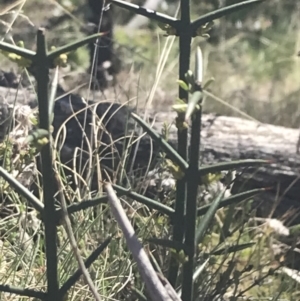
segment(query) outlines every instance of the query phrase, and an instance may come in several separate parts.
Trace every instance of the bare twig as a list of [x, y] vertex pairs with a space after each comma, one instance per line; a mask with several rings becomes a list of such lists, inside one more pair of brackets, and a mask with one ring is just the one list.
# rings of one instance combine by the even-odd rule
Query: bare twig
[[[145, 283], [152, 300], [159, 301], [180, 301], [181, 299], [175, 293], [176, 299], [173, 294], [169, 294], [169, 290], [172, 288], [169, 284], [168, 291], [161, 281], [150, 262], [141, 244], [138, 240], [136, 236], [133, 228], [128, 219], [114, 190], [113, 191], [112, 184], [106, 183], [105, 187], [107, 192], [110, 206], [113, 214], [116, 219], [118, 224], [123, 232], [128, 246], [137, 264], [140, 273]], [[163, 280], [167, 281], [166, 279]]]

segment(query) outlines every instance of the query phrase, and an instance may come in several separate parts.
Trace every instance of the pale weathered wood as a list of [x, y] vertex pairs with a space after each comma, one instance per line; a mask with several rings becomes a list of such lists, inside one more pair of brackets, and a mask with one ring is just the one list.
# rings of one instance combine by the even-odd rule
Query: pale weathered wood
[[[270, 213], [270, 208], [275, 202], [279, 202], [278, 207], [276, 211], [279, 215], [291, 208], [300, 208], [300, 155], [296, 153], [296, 147], [300, 130], [281, 127], [238, 118], [222, 116], [203, 115], [203, 124], [201, 146], [201, 159], [203, 164], [208, 164], [239, 159], [252, 159], [256, 158], [272, 160], [275, 163], [256, 169], [249, 169], [243, 173], [236, 183], [233, 190], [238, 191], [260, 187], [273, 187], [270, 191], [259, 197], [262, 202], [261, 208], [266, 212]], [[174, 120], [176, 115], [172, 112], [168, 113], [160, 113], [156, 115], [155, 127], [160, 131], [163, 123], [167, 120]], [[170, 131], [170, 141], [176, 143], [176, 128], [173, 124]]]
[[[254, 170], [248, 169], [239, 177], [234, 186], [234, 192], [238, 191], [260, 187], [271, 187], [273, 188], [258, 199], [264, 202], [261, 207], [269, 212], [270, 206], [279, 201], [279, 208], [276, 212], [282, 213], [292, 207], [300, 209], [300, 187], [299, 183], [300, 167], [300, 155], [295, 152], [299, 134], [299, 129], [291, 129], [267, 124], [263, 124], [253, 121], [232, 117], [209, 115], [203, 115], [203, 124], [201, 146], [201, 159], [204, 164], [241, 159], [260, 158], [273, 160], [275, 163]], [[7, 102], [11, 104], [15, 101], [20, 104], [31, 104], [32, 107], [36, 102], [34, 93], [23, 89], [19, 91], [0, 87], [1, 102], [2, 104]], [[172, 122], [177, 115], [173, 112], [149, 112], [149, 115], [154, 117], [155, 121], [155, 128], [160, 132], [164, 122]], [[176, 145], [177, 128], [172, 124], [170, 131], [170, 141]], [[59, 114], [64, 114], [64, 112], [59, 112]]]
[[21, 85], [19, 89], [8, 88], [0, 86], [0, 104], [7, 104], [12, 105], [15, 103], [19, 105], [27, 105], [34, 106], [35, 103], [36, 105], [36, 93], [33, 91], [28, 90], [28, 88], [22, 88]]

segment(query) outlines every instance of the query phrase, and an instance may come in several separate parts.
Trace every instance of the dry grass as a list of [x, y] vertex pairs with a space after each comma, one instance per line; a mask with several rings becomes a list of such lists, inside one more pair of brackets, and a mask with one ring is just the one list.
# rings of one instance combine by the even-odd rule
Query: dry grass
[[[259, 51], [252, 49], [249, 43], [242, 36], [238, 36], [216, 47], [212, 47], [202, 40], [194, 40], [193, 47], [200, 44], [203, 49], [207, 69], [205, 75], [207, 80], [212, 76], [216, 79], [210, 90], [216, 95], [221, 95], [227, 106], [212, 99], [206, 99], [204, 107], [205, 111], [230, 115], [237, 114], [231, 107], [236, 107], [260, 121], [297, 127], [300, 120], [298, 94], [300, 90], [299, 73], [299, 59], [294, 55], [299, 46], [299, 36], [293, 35], [289, 44], [294, 46], [292, 51], [276, 36]], [[199, 249], [209, 254], [217, 248], [255, 241], [256, 245], [233, 255], [225, 252], [222, 256], [210, 256], [206, 269], [197, 283], [199, 295], [213, 293], [224, 285], [222, 278], [234, 277], [232, 285], [227, 287], [224, 297], [228, 299], [238, 291], [248, 290], [245, 294], [249, 300], [279, 300], [279, 292], [282, 300], [298, 300], [298, 282], [286, 276], [279, 274], [272, 275], [272, 271], [278, 267], [279, 263], [273, 251], [273, 244], [278, 241], [279, 232], [268, 224], [261, 225], [255, 219], [243, 222], [241, 217], [231, 223], [232, 234], [223, 241], [223, 226], [231, 211], [219, 210], [215, 222]], [[172, 46], [172, 38], [162, 37], [161, 31], [141, 31], [140, 35], [129, 36], [117, 28], [117, 44], [125, 58], [123, 71], [119, 74], [116, 87], [107, 89], [104, 93], [88, 91], [87, 86], [74, 90], [85, 96], [99, 100], [107, 99], [123, 103], [127, 102], [139, 108], [149, 108], [155, 111], [169, 111], [177, 96], [177, 49], [176, 42]], [[19, 221], [28, 210], [14, 193], [10, 195], [17, 209], [18, 215], [0, 221], [0, 229], [2, 240], [0, 283], [43, 289], [45, 285], [45, 255], [41, 251], [40, 244], [43, 240], [41, 224], [31, 223], [28, 227]], [[134, 300], [132, 290], [135, 287], [142, 290], [143, 285], [121, 235], [117, 235], [106, 250], [90, 269], [90, 273], [103, 300]], [[122, 203], [135, 226], [138, 235], [151, 256], [164, 271], [170, 251], [165, 248], [159, 247], [155, 248], [145, 240], [151, 237], [170, 237], [170, 231], [167, 219], [157, 215], [144, 206], [140, 206], [124, 197]], [[96, 216], [92, 210], [74, 214], [75, 225], [73, 229], [82, 257], [86, 258], [110, 233], [119, 232], [117, 225], [111, 218], [106, 205], [101, 205]], [[53, 1], [39, 2], [27, 0], [24, 7], [24, 19], [20, 14], [17, 23], [10, 25], [17, 30], [29, 26], [29, 21], [38, 24], [57, 8]], [[59, 228], [59, 266], [62, 283], [76, 270], [76, 261], [72, 258], [68, 238], [63, 229]], [[67, 300], [94, 300], [82, 278], [71, 291]], [[66, 72], [66, 83], [71, 90], [77, 88], [79, 83], [88, 83], [89, 75], [82, 71], [82, 79]], [[276, 63], [285, 60], [291, 62], [285, 69], [276, 70]], [[2, 300], [26, 300], [7, 294], [1, 294]], [[58, 41], [55, 32], [50, 32], [48, 37], [52, 44]], [[34, 30], [28, 36], [28, 45], [33, 45]], [[21, 233], [26, 233], [27, 240], [26, 245], [20, 238]], [[258, 285], [257, 279], [261, 279], [266, 275], [271, 275]], [[9, 67], [9, 62], [0, 59], [4, 66]], [[38, 243], [33, 241], [33, 234], [37, 234]], [[270, 53], [270, 57], [262, 56], [266, 51]], [[65, 37], [58, 37], [60, 43]], [[243, 214], [250, 213], [244, 208]], [[74, 39], [71, 34], [66, 39]], [[198, 264], [204, 263], [201, 257]], [[160, 58], [166, 58], [165, 63]], [[32, 220], [38, 220], [33, 215]], [[278, 61], [274, 62], [274, 55]], [[143, 41], [142, 36], [147, 36]], [[37, 8], [40, 13], [36, 14]]]

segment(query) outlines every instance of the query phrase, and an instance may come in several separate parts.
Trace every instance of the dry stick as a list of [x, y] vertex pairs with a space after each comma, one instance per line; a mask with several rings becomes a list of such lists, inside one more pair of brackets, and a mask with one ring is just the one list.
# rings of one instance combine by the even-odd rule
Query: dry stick
[[63, 219], [65, 223], [65, 229], [67, 233], [72, 248], [78, 262], [79, 268], [82, 272], [82, 274], [94, 297], [96, 301], [101, 301], [101, 298], [96, 289], [87, 269], [78, 249], [77, 245], [76, 240], [73, 233], [71, 224], [67, 210], [67, 207], [66, 202], [64, 196], [62, 192], [62, 186], [59, 180], [58, 182], [60, 187], [59, 188], [60, 193], [59, 193], [61, 205], [62, 207]]
[[[171, 289], [175, 292], [173, 288], [169, 284], [167, 291], [150, 262], [141, 244], [138, 240], [136, 236], [133, 228], [125, 213], [117, 196], [110, 183], [106, 183], [105, 188], [107, 192], [109, 201], [108, 203], [114, 216], [124, 235], [128, 246], [134, 258], [137, 263], [138, 268], [143, 280], [144, 280], [147, 288], [152, 300], [157, 301], [181, 301], [177, 294], [174, 295], [167, 292]], [[163, 280], [167, 281], [166, 279]]]

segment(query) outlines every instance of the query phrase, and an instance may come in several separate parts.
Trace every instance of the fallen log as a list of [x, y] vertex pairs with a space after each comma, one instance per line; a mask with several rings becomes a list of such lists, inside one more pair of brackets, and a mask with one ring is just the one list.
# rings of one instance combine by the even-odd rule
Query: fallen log
[[[300, 156], [296, 151], [299, 134], [299, 130], [266, 124], [234, 117], [220, 116], [209, 114], [202, 116], [201, 149], [201, 163], [206, 164], [243, 159], [267, 159], [272, 161], [272, 164], [263, 166], [258, 169], [249, 168], [244, 170], [236, 180], [233, 189], [233, 193], [261, 187], [271, 187], [263, 196], [259, 196], [259, 201], [261, 201], [260, 212], [264, 216], [270, 214], [272, 206], [277, 203], [277, 208], [274, 213], [277, 217], [289, 211], [295, 215], [295, 210], [300, 210]], [[159, 132], [162, 128], [163, 124], [166, 120], [174, 120], [176, 113], [165, 113], [161, 112], [156, 115], [155, 127]], [[176, 143], [177, 136], [175, 125], [172, 125], [169, 134], [169, 138], [172, 143]]]
[[[272, 161], [272, 164], [253, 169], [249, 168], [243, 170], [236, 180], [232, 191], [233, 193], [261, 187], [271, 187], [263, 196], [259, 196], [258, 200], [262, 203], [260, 207], [262, 216], [270, 214], [272, 206], [277, 203], [277, 208], [275, 212], [277, 217], [291, 210], [300, 210], [300, 187], [299, 183], [300, 155], [296, 153], [296, 149], [299, 133], [298, 129], [292, 129], [234, 117], [218, 116], [211, 114], [204, 114], [202, 119], [201, 148], [201, 164], [210, 164], [218, 162], [243, 159], [267, 159]], [[5, 107], [6, 104], [13, 104], [14, 102], [20, 105], [30, 105], [32, 108], [36, 102], [34, 93], [24, 89], [18, 91], [14, 89], [0, 87], [1, 103], [1, 107]], [[166, 121], [172, 124], [177, 114], [173, 112], [148, 112], [155, 119], [154, 127], [160, 133]], [[170, 128], [169, 139], [172, 144], [176, 145], [177, 137], [177, 129], [173, 123]], [[63, 115], [55, 120], [64, 120], [65, 109], [54, 113]], [[143, 149], [147, 149], [148, 140], [144, 140]], [[4, 121], [5, 111], [0, 117], [0, 121]], [[0, 132], [3, 133], [3, 123], [0, 124]], [[57, 105], [57, 110], [64, 106]]]

